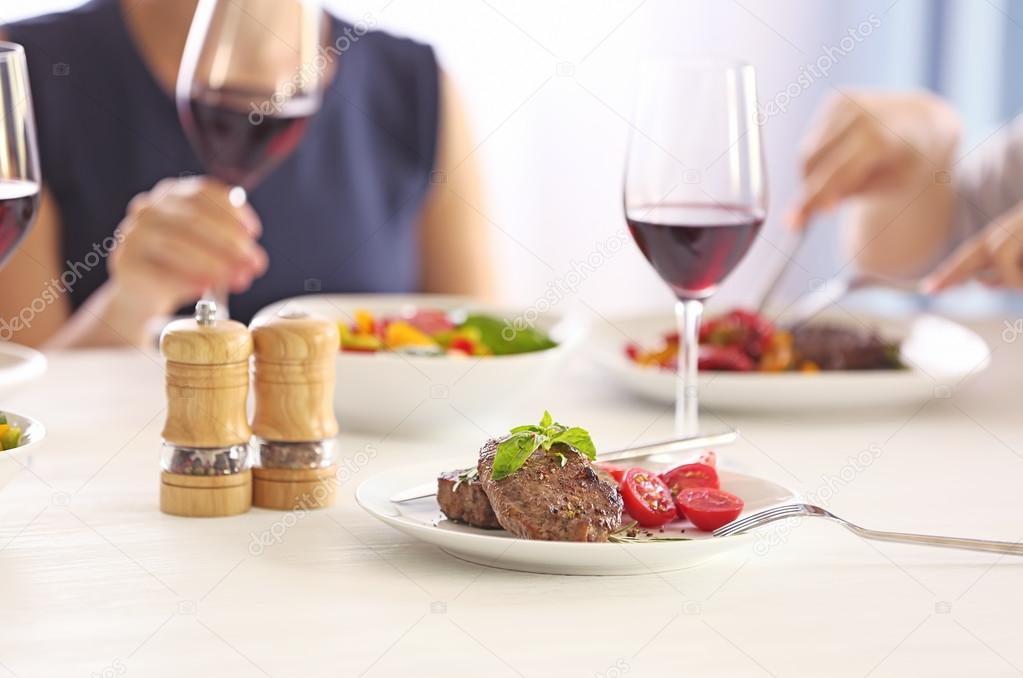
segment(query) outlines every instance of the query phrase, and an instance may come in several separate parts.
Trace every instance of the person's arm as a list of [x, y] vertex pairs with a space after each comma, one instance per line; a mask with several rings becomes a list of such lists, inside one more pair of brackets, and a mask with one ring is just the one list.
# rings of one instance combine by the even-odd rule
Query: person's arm
[[31, 346], [41, 346], [60, 329], [70, 315], [70, 303], [60, 278], [61, 229], [59, 212], [51, 193], [44, 188], [41, 194], [40, 209], [35, 222], [25, 239], [0, 272], [0, 340], [8, 340]]
[[488, 225], [479, 168], [475, 153], [475, 146], [463, 103], [450, 79], [442, 75], [439, 137], [433, 184], [423, 211], [421, 226], [422, 286], [425, 291], [435, 293], [463, 294], [488, 299], [493, 293], [493, 279], [489, 248]]
[[989, 285], [1023, 288], [1023, 170], [1023, 115], [984, 143], [965, 159], [964, 168], [957, 180], [954, 226], [954, 238], [963, 243], [924, 280], [925, 290], [938, 291], [977, 278]]
[[[70, 317], [70, 304], [65, 291], [46, 303], [48, 291], [60, 282], [60, 223], [53, 199], [44, 195], [43, 208], [24, 250], [17, 252], [0, 275], [0, 321], [16, 322], [25, 326], [8, 337], [15, 341], [54, 348], [127, 345], [144, 346], [150, 343], [149, 322], [199, 297], [204, 289], [224, 289], [240, 293], [267, 269], [267, 255], [257, 242], [261, 227], [258, 217], [249, 205], [235, 206], [229, 199], [229, 186], [205, 177], [164, 180], [151, 190], [134, 197], [115, 233], [116, 243], [106, 261], [111, 278]], [[23, 321], [31, 314], [31, 323]]]
[[792, 214], [793, 227], [806, 228], [813, 217], [848, 201], [849, 211], [845, 232], [847, 252], [862, 270], [895, 277], [914, 278], [926, 273], [953, 243], [955, 232], [955, 173], [951, 173], [961, 130], [957, 114], [942, 100], [927, 92], [897, 94], [885, 93], [853, 92], [836, 96], [808, 137], [803, 166], [803, 194]]

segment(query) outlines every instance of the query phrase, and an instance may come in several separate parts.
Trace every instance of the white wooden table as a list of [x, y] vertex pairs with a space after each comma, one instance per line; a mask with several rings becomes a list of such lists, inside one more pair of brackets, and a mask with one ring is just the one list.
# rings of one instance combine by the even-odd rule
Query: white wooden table
[[[49, 442], [0, 496], [0, 676], [247, 676], [463, 675], [468, 676], [1013, 676], [1023, 672], [1023, 559], [865, 542], [830, 524], [809, 521], [732, 559], [674, 574], [611, 578], [541, 576], [481, 568], [412, 541], [362, 513], [351, 496], [359, 481], [392, 466], [473, 450], [472, 438], [425, 444], [402, 438], [400, 430], [386, 438], [344, 437], [344, 456], [372, 443], [378, 454], [344, 486], [338, 508], [301, 515], [256, 510], [237, 518], [206, 520], [167, 517], [157, 510], [159, 436], [163, 417], [162, 368], [155, 357], [128, 351], [52, 355], [48, 375], [1, 404], [45, 421]], [[841, 516], [880, 528], [1016, 540], [1023, 537], [1023, 408], [1023, 341], [1006, 344], [993, 324], [982, 329], [995, 349], [992, 369], [920, 409], [844, 418], [793, 414], [786, 418], [724, 416], [746, 439], [724, 452], [738, 465], [816, 496]], [[615, 393], [581, 362], [571, 366], [562, 384], [520, 417], [530, 421], [546, 405], [563, 420], [588, 424], [601, 444], [609, 446], [669, 435], [671, 413]]]

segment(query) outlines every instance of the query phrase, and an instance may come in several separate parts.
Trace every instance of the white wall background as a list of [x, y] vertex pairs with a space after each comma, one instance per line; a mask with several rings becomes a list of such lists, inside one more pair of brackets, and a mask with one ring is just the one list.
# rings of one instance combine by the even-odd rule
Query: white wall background
[[[798, 142], [818, 104], [839, 84], [861, 81], [871, 85], [912, 86], [925, 66], [908, 58], [893, 59], [894, 47], [917, 39], [919, 0], [867, 0], [845, 3], [793, 0], [328, 0], [328, 4], [346, 19], [371, 18], [377, 27], [433, 43], [445, 68], [460, 87], [469, 108], [487, 182], [487, 204], [480, 206], [492, 223], [495, 260], [505, 298], [526, 306], [598, 248], [623, 233], [620, 190], [636, 60], [652, 54], [711, 53], [742, 58], [757, 66], [762, 101], [788, 89], [805, 65], [815, 63], [827, 47], [840, 47], [843, 37], [873, 15], [880, 24], [834, 65], [828, 77], [799, 92], [786, 111], [767, 120], [764, 132], [769, 169], [771, 213], [751, 256], [727, 282], [717, 300], [723, 304], [755, 298], [791, 243], [781, 224], [783, 213], [794, 197]], [[606, 314], [668, 306], [672, 298], [630, 241], [580, 284], [577, 298], [566, 298], [564, 307], [579, 303]], [[827, 278], [845, 264], [831, 223], [820, 223], [786, 289], [789, 296], [803, 292], [811, 278]], [[0, 0], [0, 21], [79, 3], [67, 0], [33, 0], [31, 8], [22, 0]]]

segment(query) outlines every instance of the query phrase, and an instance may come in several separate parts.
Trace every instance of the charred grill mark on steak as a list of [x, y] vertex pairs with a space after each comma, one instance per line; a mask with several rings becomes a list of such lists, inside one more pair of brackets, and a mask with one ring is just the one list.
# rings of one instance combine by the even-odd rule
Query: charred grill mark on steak
[[600, 479], [588, 459], [570, 448], [561, 446], [566, 462], [563, 467], [557, 455], [545, 452], [542, 448], [533, 453], [517, 472], [498, 481], [492, 480], [492, 468], [499, 441], [490, 439], [481, 449], [478, 467], [480, 481], [496, 517], [505, 530], [520, 538], [557, 541], [603, 542], [621, 526], [622, 500], [617, 487]]
[[464, 469], [442, 473], [438, 478], [437, 500], [443, 513], [450, 519], [485, 529], [501, 529], [501, 525], [498, 521], [480, 481], [475, 473], [469, 473], [474, 469]]

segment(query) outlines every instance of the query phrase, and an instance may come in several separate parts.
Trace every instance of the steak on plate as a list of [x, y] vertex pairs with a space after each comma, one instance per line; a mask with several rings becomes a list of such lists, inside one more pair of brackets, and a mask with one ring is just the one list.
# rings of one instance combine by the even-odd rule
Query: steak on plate
[[563, 445], [560, 450], [567, 460], [563, 467], [558, 456], [538, 448], [515, 473], [496, 481], [492, 479], [493, 463], [499, 440], [489, 440], [481, 449], [478, 467], [480, 481], [499, 523], [509, 532], [520, 538], [556, 541], [606, 542], [610, 534], [621, 526], [622, 499], [617, 486], [600, 479], [588, 458]]
[[882, 369], [898, 367], [895, 350], [874, 331], [831, 324], [806, 324], [795, 327], [792, 331], [794, 352], [797, 365], [805, 361], [813, 362], [823, 370], [861, 370]]
[[441, 473], [438, 479], [437, 500], [442, 512], [450, 519], [485, 529], [500, 529], [501, 527], [478, 478], [473, 469], [464, 469]]

